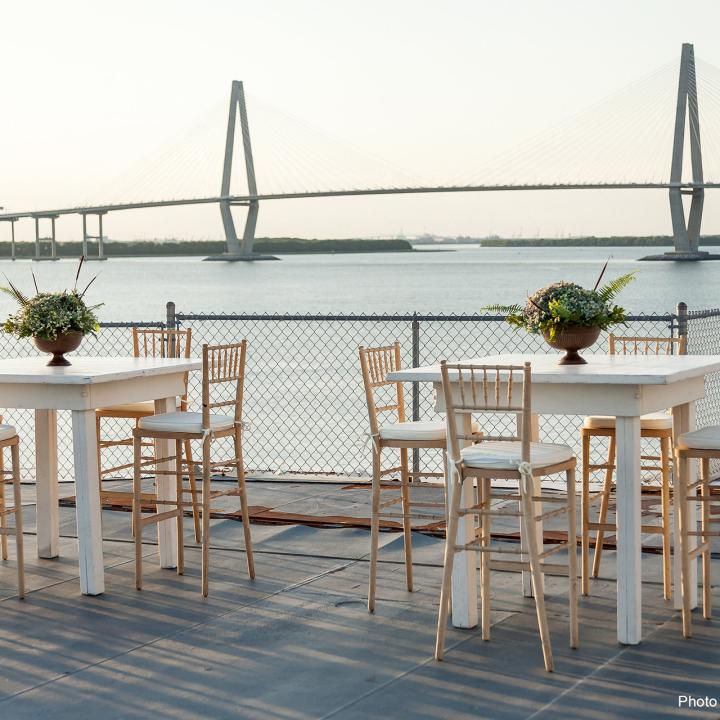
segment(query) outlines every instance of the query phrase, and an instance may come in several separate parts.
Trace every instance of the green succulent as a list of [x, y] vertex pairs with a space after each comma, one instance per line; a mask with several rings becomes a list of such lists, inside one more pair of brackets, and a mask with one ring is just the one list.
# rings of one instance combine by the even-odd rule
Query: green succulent
[[97, 276], [92, 279], [81, 293], [77, 288], [77, 281], [85, 258], [81, 258], [77, 272], [73, 289], [69, 291], [40, 293], [33, 273], [33, 279], [37, 294], [31, 297], [27, 296], [8, 280], [9, 287], [0, 287], [0, 291], [12, 296], [20, 306], [18, 311], [8, 316], [2, 326], [4, 332], [15, 335], [21, 338], [36, 337], [45, 340], [54, 340], [58, 337], [67, 333], [79, 332], [85, 334], [96, 333], [99, 329], [99, 321], [94, 311], [102, 305], [88, 306], [84, 300], [84, 295]]
[[635, 279], [635, 272], [627, 273], [598, 288], [600, 282], [607, 266], [607, 262], [594, 288], [589, 290], [574, 283], [564, 282], [555, 283], [540, 289], [527, 298], [526, 305], [491, 305], [483, 308], [488, 311], [504, 313], [509, 324], [535, 334], [548, 334], [551, 341], [556, 339], [557, 334], [566, 328], [574, 326], [595, 327], [605, 330], [615, 325], [626, 323], [626, 310], [614, 303], [616, 296]]

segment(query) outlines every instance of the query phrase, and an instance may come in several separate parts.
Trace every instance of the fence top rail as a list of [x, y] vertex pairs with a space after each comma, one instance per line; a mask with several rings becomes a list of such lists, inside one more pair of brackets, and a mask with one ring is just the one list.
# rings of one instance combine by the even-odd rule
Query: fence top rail
[[[505, 321], [506, 316], [502, 314], [416, 314], [305, 314], [297, 313], [293, 314], [273, 313], [240, 314], [226, 313], [175, 313], [176, 321], [195, 321], [232, 320], [255, 321], [265, 320], [278, 321], [359, 321], [442, 322], [472, 321], [491, 322]], [[676, 319], [676, 315], [671, 313], [665, 314], [647, 314], [627, 315], [627, 321], [663, 321], [670, 322]], [[689, 315], [694, 318], [694, 313]]]
[[712, 317], [716, 317], [720, 316], [720, 309], [716, 308], [711, 309], [690, 311], [687, 314], [688, 320], [699, 319], [703, 319]]
[[161, 322], [128, 321], [127, 321], [111, 321], [107, 322], [100, 322], [100, 328], [131, 328], [135, 327], [139, 328], [141, 327], [162, 329], [165, 327], [165, 323]]

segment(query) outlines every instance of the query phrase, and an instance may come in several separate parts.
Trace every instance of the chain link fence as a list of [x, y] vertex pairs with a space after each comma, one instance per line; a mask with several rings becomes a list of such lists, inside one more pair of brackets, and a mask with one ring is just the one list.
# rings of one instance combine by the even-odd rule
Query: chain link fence
[[[401, 343], [404, 366], [433, 364], [443, 358], [462, 359], [504, 352], [554, 353], [540, 337], [513, 330], [497, 315], [430, 315], [408, 314], [366, 315], [246, 315], [175, 313], [173, 303], [168, 303], [168, 317], [156, 322], [104, 323], [97, 336], [84, 339], [82, 354], [125, 355], [131, 351], [131, 326], [154, 328], [169, 326], [193, 329], [193, 347], [248, 339], [248, 358], [244, 413], [249, 426], [244, 437], [244, 451], [248, 471], [258, 473], [369, 476], [371, 464], [367, 414], [358, 361], [357, 347]], [[622, 334], [644, 336], [672, 336], [687, 333], [690, 354], [720, 354], [720, 310], [687, 313], [681, 303], [678, 313], [632, 315]], [[32, 479], [34, 462], [34, 424], [32, 411], [8, 409], [4, 418], [21, 431], [24, 478]], [[579, 450], [580, 416], [555, 416], [540, 420], [543, 440], [565, 443]], [[406, 388], [407, 415], [416, 419], [443, 419], [435, 413], [431, 385], [421, 383]], [[698, 425], [720, 424], [720, 375], [708, 377], [706, 398], [698, 403]], [[72, 479], [71, 415], [60, 411], [58, 434], [59, 469], [62, 479]], [[2, 334], [0, 338], [0, 357], [38, 355], [32, 344]], [[441, 470], [441, 454], [436, 450], [416, 452], [413, 460], [418, 468], [432, 473]], [[102, 433], [104, 437], [128, 437], [129, 421], [104, 419]], [[103, 462], [107, 468], [130, 461], [130, 448], [119, 447], [108, 450]], [[192, 373], [189, 391], [190, 410], [199, 410], [201, 382], [200, 373]], [[483, 426], [492, 433], [500, 428], [499, 416], [482, 418]], [[607, 339], [603, 338], [589, 352], [605, 352]], [[604, 448], [599, 439], [595, 451], [602, 455]]]

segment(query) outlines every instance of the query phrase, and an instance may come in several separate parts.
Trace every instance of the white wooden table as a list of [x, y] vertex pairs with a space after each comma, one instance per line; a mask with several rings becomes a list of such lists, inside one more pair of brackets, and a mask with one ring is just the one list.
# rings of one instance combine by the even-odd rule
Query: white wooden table
[[[132, 402], [155, 400], [155, 412], [173, 411], [176, 406], [176, 397], [184, 393], [184, 373], [201, 368], [201, 360], [121, 357], [86, 357], [70, 355], [71, 367], [47, 367], [47, 357], [37, 357], [0, 360], [0, 407], [35, 409], [35, 428], [38, 556], [45, 559], [59, 556], [59, 535], [57, 461], [57, 409], [72, 410], [72, 423], [80, 584], [82, 593], [92, 595], [104, 593], [104, 573], [101, 526], [101, 512], [96, 444], [97, 440], [95, 410], [100, 407]], [[176, 526], [173, 520], [158, 523], [160, 559], [162, 567], [176, 567]], [[169, 476], [158, 476], [158, 498], [176, 500], [175, 480]], [[165, 456], [170, 454], [167, 446], [157, 450]]]
[[[559, 366], [557, 355], [539, 354], [535, 355], [503, 354], [461, 361], [487, 365], [532, 363], [532, 408], [534, 414], [553, 415], [616, 415], [617, 455], [616, 487], [617, 497], [617, 640], [627, 645], [641, 642], [641, 516], [640, 493], [640, 415], [672, 408], [675, 433], [679, 435], [695, 428], [695, 401], [704, 397], [705, 375], [720, 371], [720, 356], [630, 356], [586, 355], [587, 365]], [[452, 622], [457, 627], [473, 627], [478, 624], [475, 553], [465, 552], [458, 555], [454, 564]], [[387, 378], [399, 381], [433, 383], [436, 393], [436, 410], [444, 413], [445, 407], [439, 365], [390, 372]], [[457, 544], [469, 543], [473, 533], [471, 522], [460, 519]], [[679, 608], [679, 557], [675, 556], [675, 605]], [[457, 414], [458, 428], [470, 421], [468, 415]], [[549, 442], [557, 441], [550, 425], [544, 439]], [[691, 605], [697, 606], [696, 580], [690, 579], [694, 594]], [[470, 483], [466, 482], [463, 492], [472, 493]], [[693, 503], [689, 520], [694, 521], [695, 508]], [[530, 586], [526, 580], [523, 584], [527, 595]]]

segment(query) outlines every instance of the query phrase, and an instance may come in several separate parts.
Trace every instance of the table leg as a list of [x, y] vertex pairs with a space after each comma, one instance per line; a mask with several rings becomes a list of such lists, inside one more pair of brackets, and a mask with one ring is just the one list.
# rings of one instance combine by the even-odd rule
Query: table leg
[[[681, 559], [678, 550], [679, 526], [679, 510], [674, 504], [675, 495], [673, 494], [673, 599], [675, 609], [682, 610], [681, 581]], [[673, 432], [675, 438], [696, 428], [695, 411], [695, 402], [673, 407]], [[690, 561], [690, 608], [696, 608], [698, 603], [697, 578], [697, 559]], [[697, 478], [697, 460], [685, 460], [687, 473], [688, 483], [693, 484]], [[688, 524], [690, 528], [695, 528], [697, 524], [697, 503], [688, 503], [687, 510]], [[688, 536], [688, 543], [690, 548], [697, 547], [697, 536]], [[673, 483], [678, 476], [678, 468], [674, 468]], [[688, 491], [688, 495], [697, 495], [697, 488]]]
[[95, 410], [72, 410], [72, 424], [76, 497], [76, 512], [81, 593], [88, 595], [98, 595], [105, 591], [101, 519], [101, 512], [97, 455], [96, 415]]
[[57, 454], [57, 410], [35, 410], [36, 493], [37, 550], [39, 558], [56, 558], [59, 554], [59, 522], [58, 499]]
[[641, 535], [640, 451], [640, 418], [636, 417], [616, 417], [617, 468], [616, 472], [617, 506], [617, 624], [618, 642], [626, 644], [637, 644], [641, 641], [642, 627]]
[[[161, 568], [177, 568], [177, 527], [175, 519], [169, 519], [157, 523], [160, 564]], [[157, 475], [156, 480], [156, 489], [158, 501], [157, 508], [158, 513], [175, 509], [175, 505], [165, 505], [159, 502], [163, 499], [177, 501], [176, 479], [174, 475]], [[175, 453], [175, 445], [173, 441], [157, 440], [155, 444], [156, 457], [167, 457]], [[176, 397], [155, 400], [155, 413], [175, 412], [176, 408]], [[158, 465], [159, 470], [174, 470], [174, 462], [166, 462]]]
[[[452, 579], [452, 623], [454, 627], [469, 628], [477, 626], [478, 622], [477, 575], [476, 566], [476, 552], [462, 551], [455, 554]], [[474, 541], [475, 532], [472, 514], [459, 517], [456, 539], [457, 544], [464, 544]], [[468, 437], [472, 431], [470, 414], [464, 413], [456, 413], [456, 421], [459, 432]], [[462, 487], [463, 497], [461, 505], [468, 506], [474, 504], [474, 496], [473, 479], [467, 479]], [[448, 508], [452, 502], [452, 483], [448, 481]], [[447, 478], [451, 478], [454, 470], [452, 464], [448, 462], [447, 471]], [[448, 447], [450, 442], [448, 438]]]
[[[522, 571], [522, 585], [523, 595], [530, 598], [533, 597], [533, 592], [530, 571]], [[540, 430], [539, 417], [536, 413], [531, 416], [531, 442], [540, 442]], [[533, 524], [537, 539], [537, 546], [542, 553], [543, 539], [543, 524], [541, 519]], [[542, 483], [541, 478], [534, 478], [534, 495], [540, 495], [542, 490]], [[521, 554], [521, 560], [528, 561], [527, 554]], [[521, 539], [521, 549], [525, 549], [525, 542]], [[522, 518], [521, 521], [521, 533], [520, 537], [523, 538], [524, 534], [522, 530]], [[518, 436], [521, 430], [518, 426]], [[518, 506], [520, 510], [520, 502]], [[532, 504], [535, 508], [535, 503]]]

